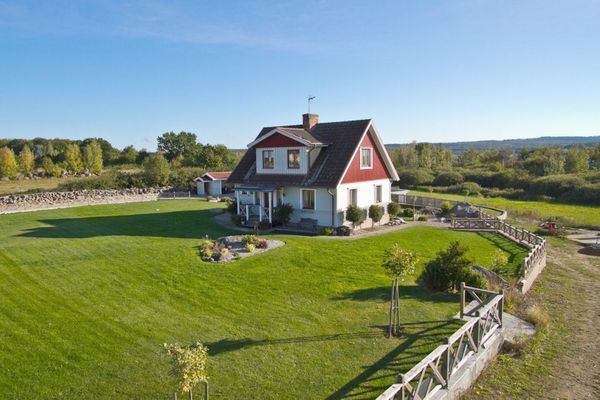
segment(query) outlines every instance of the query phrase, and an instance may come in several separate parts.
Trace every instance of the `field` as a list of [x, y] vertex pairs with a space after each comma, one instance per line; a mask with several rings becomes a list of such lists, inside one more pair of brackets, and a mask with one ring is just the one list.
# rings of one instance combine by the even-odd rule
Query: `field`
[[[497, 246], [512, 250], [494, 237], [422, 227], [411, 228], [384, 235], [350, 241], [276, 235], [288, 245], [229, 265], [201, 263], [197, 247], [204, 234], [215, 237], [232, 233], [212, 222], [212, 203], [188, 200], [95, 206], [0, 216], [0, 353], [0, 398], [22, 399], [87, 398], [119, 398], [162, 399], [170, 397], [175, 383], [169, 375], [169, 363], [161, 349], [162, 343], [200, 340], [210, 347], [211, 399], [266, 398], [372, 398], [394, 381], [396, 373], [409, 369], [458, 326], [451, 318], [459, 309], [456, 296], [430, 292], [415, 284], [414, 277], [405, 281], [401, 289], [401, 316], [405, 335], [399, 339], [384, 338], [389, 280], [380, 266], [382, 251], [396, 242], [420, 255], [420, 268], [451, 240], [465, 241], [478, 264], [488, 265]], [[518, 251], [510, 255], [514, 267], [521, 262]]]
[[47, 191], [56, 190], [60, 184], [74, 180], [89, 179], [85, 177], [73, 177], [57, 178], [51, 177], [53, 178], [47, 178], [32, 180], [22, 180], [0, 181], [0, 196], [4, 195], [29, 192], [32, 191]]
[[[545, 219], [555, 217], [560, 217], [568, 223], [583, 226], [600, 226], [600, 207], [594, 206], [589, 206], [573, 205], [553, 202], [537, 201], [524, 201], [510, 200], [502, 198], [481, 198], [469, 196], [468, 201], [474, 204], [480, 204], [507, 210], [510, 217], [526, 216], [541, 219]], [[465, 196], [442, 193], [435, 193], [411, 191], [410, 194], [461, 201], [465, 199]]]

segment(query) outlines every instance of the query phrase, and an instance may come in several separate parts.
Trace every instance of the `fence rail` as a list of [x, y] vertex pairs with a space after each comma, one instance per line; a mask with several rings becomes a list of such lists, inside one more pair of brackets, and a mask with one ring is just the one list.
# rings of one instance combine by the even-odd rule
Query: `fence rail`
[[440, 390], [448, 387], [452, 378], [463, 365], [482, 349], [496, 331], [502, 327], [503, 309], [504, 296], [502, 292], [498, 293], [466, 286], [462, 283], [461, 288], [461, 304], [467, 293], [481, 298], [487, 296], [486, 300], [481, 302], [473, 311], [475, 316], [470, 319], [446, 340], [446, 344], [439, 346], [406, 373], [398, 375], [398, 383], [389, 386], [376, 400], [426, 400], [431, 398]]
[[[453, 206], [460, 204], [464, 204], [464, 202], [453, 200], [442, 199], [429, 197], [420, 196], [404, 194], [395, 194], [396, 200], [399, 204], [420, 207], [426, 207], [441, 208], [442, 203], [449, 203]], [[491, 207], [478, 205], [472, 205], [479, 209], [479, 213], [482, 218], [493, 218], [503, 220], [507, 218], [507, 214], [505, 210], [503, 210]], [[495, 217], [483, 210], [492, 210], [499, 213], [499, 215]]]

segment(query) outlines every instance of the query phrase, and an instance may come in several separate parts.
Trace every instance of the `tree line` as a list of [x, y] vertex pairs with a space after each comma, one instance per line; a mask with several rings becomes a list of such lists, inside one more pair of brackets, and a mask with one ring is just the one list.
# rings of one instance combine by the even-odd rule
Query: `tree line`
[[455, 154], [443, 146], [426, 143], [415, 143], [388, 150], [399, 173], [401, 187], [431, 191], [504, 197], [517, 199], [540, 198], [548, 198], [585, 204], [600, 204], [600, 146], [545, 147], [533, 149], [470, 150]]
[[[199, 143], [196, 134], [188, 132], [167, 132], [157, 138], [158, 152], [150, 152], [145, 149], [138, 150], [133, 146], [128, 146], [122, 149], [115, 148], [110, 142], [101, 138], [90, 138], [83, 140], [53, 139], [36, 138], [31, 140], [19, 139], [0, 139], [0, 178], [14, 179], [20, 176], [41, 176], [56, 177], [67, 174], [89, 174], [100, 175], [106, 166], [139, 166], [143, 167], [148, 184], [167, 184], [170, 173], [183, 168], [193, 168], [207, 170], [218, 170], [231, 169], [240, 158], [225, 146]], [[144, 184], [141, 180], [134, 183], [139, 186]]]

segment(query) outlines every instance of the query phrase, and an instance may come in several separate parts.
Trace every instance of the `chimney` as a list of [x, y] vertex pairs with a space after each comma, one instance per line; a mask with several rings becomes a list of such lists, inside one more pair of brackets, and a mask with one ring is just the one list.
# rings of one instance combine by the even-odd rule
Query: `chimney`
[[319, 117], [317, 114], [312, 114], [306, 113], [308, 114], [303, 114], [303, 127], [304, 129], [310, 131], [317, 123], [318, 125]]

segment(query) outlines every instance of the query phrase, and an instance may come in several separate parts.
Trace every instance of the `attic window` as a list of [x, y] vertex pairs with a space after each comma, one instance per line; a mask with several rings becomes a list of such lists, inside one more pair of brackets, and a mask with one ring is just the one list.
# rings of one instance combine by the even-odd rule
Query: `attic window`
[[360, 161], [360, 168], [363, 169], [371, 169], [372, 167], [372, 148], [361, 148], [360, 151], [361, 156]]
[[273, 155], [274, 151], [272, 150], [264, 150], [262, 151], [263, 157], [263, 169], [273, 169], [274, 167], [274, 157]]
[[299, 169], [300, 167], [300, 150], [296, 149], [292, 150], [288, 150], [287, 152], [288, 158], [288, 169]]

